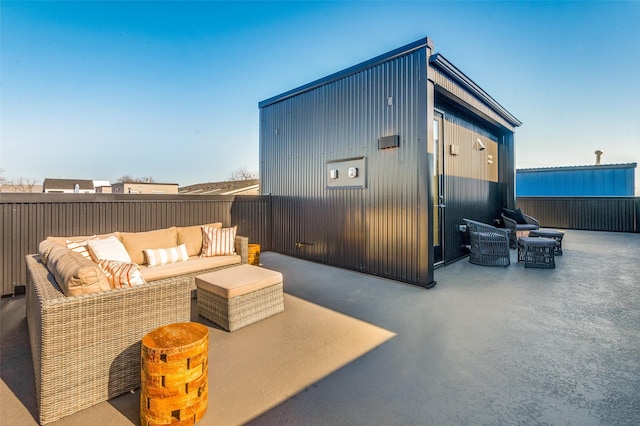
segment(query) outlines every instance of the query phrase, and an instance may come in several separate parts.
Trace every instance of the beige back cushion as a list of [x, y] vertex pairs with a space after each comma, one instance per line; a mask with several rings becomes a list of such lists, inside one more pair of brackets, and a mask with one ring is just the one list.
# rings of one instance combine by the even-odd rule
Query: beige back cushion
[[47, 267], [54, 277], [60, 288], [66, 296], [77, 296], [105, 291], [111, 289], [106, 275], [102, 271], [97, 264], [78, 253], [58, 245], [55, 245], [48, 250], [47, 259]]
[[[177, 241], [178, 245], [182, 244], [186, 245], [188, 255], [191, 257], [200, 255], [203, 243], [202, 227], [200, 224], [195, 226], [181, 227], [177, 228]], [[222, 229], [222, 223], [220, 222], [215, 223], [204, 225], [208, 227]]]
[[40, 242], [38, 252], [42, 261], [46, 266], [48, 262], [49, 255], [52, 249], [56, 247], [62, 247], [62, 246], [48, 239], [47, 239]]
[[144, 232], [124, 232], [120, 233], [120, 238], [128, 253], [133, 263], [141, 264], [145, 263], [145, 259], [143, 250], [148, 249], [156, 249], [174, 247], [178, 245], [177, 240], [177, 227], [171, 227], [169, 228]]
[[120, 240], [120, 232], [113, 232], [111, 233], [104, 234], [85, 236], [66, 236], [68, 237], [60, 236], [48, 236], [47, 240], [66, 247], [67, 240], [75, 242], [80, 241], [85, 241], [92, 238], [96, 238], [103, 239], [107, 238], [111, 236], [115, 236]]

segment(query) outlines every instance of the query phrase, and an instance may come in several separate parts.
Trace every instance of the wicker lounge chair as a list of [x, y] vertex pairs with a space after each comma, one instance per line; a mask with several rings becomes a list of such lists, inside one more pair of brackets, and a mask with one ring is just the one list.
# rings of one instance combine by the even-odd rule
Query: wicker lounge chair
[[511, 230], [510, 239], [510, 248], [516, 248], [518, 243], [517, 244], [518, 232], [519, 232], [535, 230], [539, 230], [539, 222], [534, 218], [530, 216], [522, 213], [519, 209], [511, 212], [519, 213], [522, 215], [522, 219], [517, 222], [513, 215], [509, 216], [506, 211], [501, 214], [502, 219], [504, 224], [504, 227]]
[[486, 266], [499, 266], [506, 267], [510, 265], [509, 234], [508, 230], [494, 227], [490, 225], [468, 219], [463, 219], [469, 230], [471, 247], [470, 252], [469, 262], [475, 264]]

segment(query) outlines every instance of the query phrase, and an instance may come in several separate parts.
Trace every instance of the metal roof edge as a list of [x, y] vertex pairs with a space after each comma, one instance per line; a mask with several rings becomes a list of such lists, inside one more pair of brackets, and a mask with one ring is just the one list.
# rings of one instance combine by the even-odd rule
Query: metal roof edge
[[586, 170], [609, 169], [634, 169], [637, 167], [637, 163], [632, 163], [605, 164], [595, 165], [569, 166], [548, 167], [516, 169], [516, 172], [528, 173], [537, 172], [548, 172], [564, 170]]
[[179, 186], [179, 184], [177, 183], [172, 183], [152, 182], [136, 182], [130, 181], [132, 182], [117, 182], [111, 185], [123, 184], [127, 185], [131, 185], [134, 184], [139, 185], [174, 185]]
[[472, 80], [450, 62], [440, 53], [434, 53], [429, 59], [429, 63], [435, 66], [452, 78], [465, 89], [477, 97], [483, 102], [493, 109], [505, 119], [513, 125], [518, 127], [522, 125], [522, 122], [515, 117]]
[[226, 192], [222, 193], [222, 195], [232, 195], [241, 192], [250, 190], [257, 189], [259, 188], [259, 184], [255, 184], [257, 185], [253, 185], [241, 188], [236, 189]]
[[304, 85], [275, 96], [262, 101], [258, 103], [259, 108], [263, 108], [291, 97], [314, 89], [321, 86], [356, 73], [375, 66], [389, 60], [406, 54], [424, 47], [428, 47], [433, 48], [433, 42], [428, 36], [373, 58], [327, 76]]

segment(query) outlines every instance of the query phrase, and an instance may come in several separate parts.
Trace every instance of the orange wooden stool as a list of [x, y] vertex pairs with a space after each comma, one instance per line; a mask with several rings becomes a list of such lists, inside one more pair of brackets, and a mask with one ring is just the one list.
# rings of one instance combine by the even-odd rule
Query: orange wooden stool
[[251, 265], [259, 266], [260, 262], [260, 245], [258, 244], [248, 244], [248, 261], [247, 263]]
[[209, 333], [207, 327], [198, 323], [186, 322], [162, 326], [145, 335], [142, 340], [141, 365], [140, 421], [142, 426], [180, 425], [193, 425], [203, 417], [207, 409], [208, 397], [208, 343]]

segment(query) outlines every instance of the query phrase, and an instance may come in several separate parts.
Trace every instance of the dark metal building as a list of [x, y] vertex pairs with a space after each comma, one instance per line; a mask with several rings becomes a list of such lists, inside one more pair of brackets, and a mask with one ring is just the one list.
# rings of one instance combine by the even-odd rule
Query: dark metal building
[[627, 163], [625, 164], [602, 164], [583, 166], [577, 166], [542, 168], [518, 169], [516, 175], [516, 192], [518, 197], [543, 196], [577, 196], [581, 197], [588, 196], [635, 196], [635, 170], [638, 163]]
[[434, 285], [433, 270], [435, 265], [455, 260], [465, 255], [459, 226], [463, 217], [491, 223], [498, 217], [501, 207], [514, 205], [514, 129], [522, 123], [440, 54], [434, 54], [432, 40], [425, 38], [260, 103], [260, 182], [262, 193], [272, 195], [273, 251], [428, 287]]

